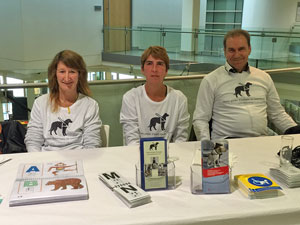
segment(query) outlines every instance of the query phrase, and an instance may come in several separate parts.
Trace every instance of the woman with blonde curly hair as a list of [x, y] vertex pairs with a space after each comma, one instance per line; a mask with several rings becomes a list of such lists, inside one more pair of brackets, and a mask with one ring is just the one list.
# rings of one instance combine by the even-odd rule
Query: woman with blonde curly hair
[[65, 50], [58, 53], [51, 62], [48, 68], [49, 89], [50, 93], [42, 96], [36, 99], [33, 106], [27, 132], [25, 139], [25, 143], [28, 151], [46, 151], [72, 149], [96, 148], [100, 146], [101, 142], [100, 137], [100, 133], [101, 121], [99, 117], [99, 110], [98, 103], [90, 97], [91, 95], [87, 80], [87, 71], [85, 63], [82, 57], [78, 54], [70, 50]]

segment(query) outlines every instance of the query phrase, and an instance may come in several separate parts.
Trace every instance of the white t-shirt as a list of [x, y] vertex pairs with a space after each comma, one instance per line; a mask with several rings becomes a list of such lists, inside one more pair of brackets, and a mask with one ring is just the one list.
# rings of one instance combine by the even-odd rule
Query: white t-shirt
[[31, 118], [29, 122], [25, 139], [25, 142], [28, 152], [37, 151], [46, 151], [72, 149], [95, 148], [101, 147], [100, 133], [101, 121], [99, 117], [99, 107], [97, 102], [93, 99], [84, 95], [79, 94], [78, 98], [74, 104], [68, 108], [69, 107], [59, 107], [58, 111], [54, 113], [51, 110], [51, 106], [49, 97], [49, 93], [37, 98], [34, 103], [31, 113]]
[[138, 144], [141, 137], [163, 137], [172, 142], [182, 142], [187, 140], [188, 134], [189, 118], [190, 116], [187, 107], [187, 99], [182, 92], [167, 86], [167, 94], [165, 99], [159, 103], [151, 100], [146, 93], [144, 85], [132, 89], [123, 96], [122, 106], [120, 116], [120, 122], [123, 127], [123, 137], [126, 145]]
[[210, 134], [208, 122], [212, 119], [212, 128], [211, 139], [216, 139], [230, 137], [250, 137], [264, 135], [268, 135], [267, 118], [282, 132], [296, 124], [284, 110], [280, 103], [279, 97], [271, 77], [263, 71], [250, 66], [249, 71], [244, 71], [241, 73], [232, 73], [228, 71], [232, 68], [227, 62], [226, 65], [218, 68], [206, 76], [202, 81], [200, 85], [195, 109], [193, 119], [194, 130], [198, 140], [210, 139]]

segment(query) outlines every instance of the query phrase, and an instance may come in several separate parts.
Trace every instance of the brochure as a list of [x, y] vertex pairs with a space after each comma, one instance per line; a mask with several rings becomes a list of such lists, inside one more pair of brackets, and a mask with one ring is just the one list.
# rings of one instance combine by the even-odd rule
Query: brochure
[[150, 202], [151, 202], [151, 196], [146, 192], [137, 186], [132, 184], [129, 182], [122, 176], [118, 173], [114, 171], [112, 172], [107, 172], [99, 174], [99, 179], [116, 194], [118, 198], [120, 198], [129, 208], [135, 207], [146, 204]]
[[246, 174], [236, 175], [234, 178], [236, 184], [244, 195], [245, 195], [250, 199], [257, 199], [275, 197], [282, 195], [281, 188], [277, 183], [270, 178], [261, 173], [257, 173], [255, 174]]
[[141, 188], [145, 190], [152, 190], [167, 189], [168, 185], [167, 152], [167, 140], [163, 138], [141, 138], [140, 141], [140, 146], [141, 178]]
[[202, 163], [202, 187], [203, 193], [230, 193], [229, 165], [228, 142], [222, 139], [223, 140], [205, 140], [201, 141]]
[[83, 166], [81, 161], [56, 161], [58, 162], [38, 163], [20, 164], [17, 174], [17, 179], [15, 180], [9, 202], [9, 206], [15, 206], [33, 204], [77, 200], [84, 200], [89, 198], [86, 180], [83, 171]]
[[284, 167], [270, 168], [270, 173], [274, 178], [280, 182], [284, 183], [287, 187], [291, 188], [298, 187], [300, 186], [300, 169], [296, 167], [291, 165], [292, 166]]

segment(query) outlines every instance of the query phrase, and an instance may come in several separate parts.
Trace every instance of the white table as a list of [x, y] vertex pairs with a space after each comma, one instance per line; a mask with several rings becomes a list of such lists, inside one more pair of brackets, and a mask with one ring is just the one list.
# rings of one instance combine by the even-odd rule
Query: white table
[[[174, 190], [150, 192], [153, 203], [130, 209], [120, 200], [103, 184], [99, 181], [97, 176], [99, 172], [117, 170], [131, 182], [135, 182], [135, 165], [139, 157], [138, 147], [118, 147], [79, 151], [71, 151], [36, 153], [29, 153], [0, 156], [14, 159], [0, 167], [0, 194], [5, 197], [0, 207], [0, 223], [4, 225], [33, 225], [37, 224], [52, 225], [66, 225], [127, 224], [202, 224], [227, 225], [241, 224], [245, 225], [262, 224], [266, 225], [289, 224], [300, 224], [300, 188], [289, 189], [283, 186], [285, 195], [275, 198], [256, 200], [248, 200], [239, 190], [234, 190], [231, 194], [193, 195], [190, 191], [190, 166], [195, 148], [200, 142], [190, 142], [178, 144], [170, 144], [170, 156], [179, 156], [180, 160], [176, 162], [176, 175], [182, 177], [182, 184]], [[17, 171], [19, 163], [42, 162], [61, 160], [82, 159], [88, 184], [90, 200], [12, 207], [8, 207], [8, 200]], [[280, 145], [280, 136], [270, 137], [235, 139], [229, 140], [229, 148], [238, 158], [238, 162], [233, 169], [233, 175], [243, 173], [269, 173], [269, 168], [278, 165], [278, 159], [276, 155]], [[300, 135], [295, 135], [294, 146], [300, 145]]]

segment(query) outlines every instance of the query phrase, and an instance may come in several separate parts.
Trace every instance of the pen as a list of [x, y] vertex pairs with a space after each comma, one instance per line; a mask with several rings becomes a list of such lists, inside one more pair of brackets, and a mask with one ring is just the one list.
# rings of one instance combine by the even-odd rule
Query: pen
[[10, 161], [11, 160], [13, 159], [11, 158], [8, 159], [1, 162], [0, 161], [0, 165], [4, 165], [3, 164]]

